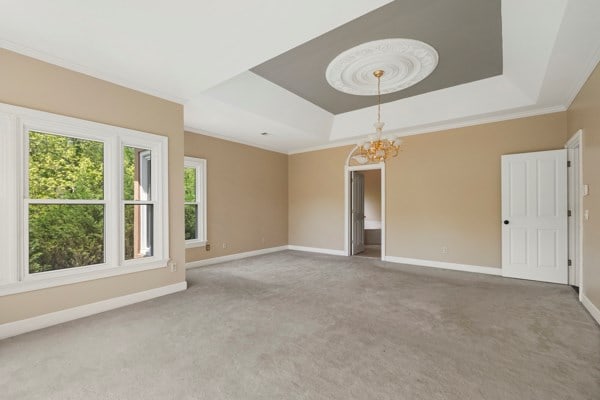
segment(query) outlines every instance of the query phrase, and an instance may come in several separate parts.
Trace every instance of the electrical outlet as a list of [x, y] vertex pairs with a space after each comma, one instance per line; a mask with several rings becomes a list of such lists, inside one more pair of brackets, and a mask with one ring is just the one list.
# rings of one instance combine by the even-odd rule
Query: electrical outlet
[[444, 246], [442, 247], [441, 248], [441, 253], [443, 254], [447, 254], [448, 252], [448, 247]]
[[205, 246], [205, 250], [208, 251], [210, 251], [211, 247], [211, 246], [208, 242]]
[[222, 248], [225, 249], [227, 248], [227, 243], [224, 242], [222, 245]]
[[177, 265], [174, 261], [170, 260], [167, 264], [171, 271], [172, 272], [176, 272], [177, 270]]

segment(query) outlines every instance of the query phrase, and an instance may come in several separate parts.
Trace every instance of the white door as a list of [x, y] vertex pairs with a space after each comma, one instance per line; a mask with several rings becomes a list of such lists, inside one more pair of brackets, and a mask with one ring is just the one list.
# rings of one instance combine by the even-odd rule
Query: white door
[[357, 172], [352, 172], [352, 197], [351, 201], [352, 215], [352, 255], [365, 251], [364, 236], [364, 175]]
[[555, 150], [502, 156], [502, 276], [566, 284], [568, 280], [567, 253], [567, 155], [566, 150]]

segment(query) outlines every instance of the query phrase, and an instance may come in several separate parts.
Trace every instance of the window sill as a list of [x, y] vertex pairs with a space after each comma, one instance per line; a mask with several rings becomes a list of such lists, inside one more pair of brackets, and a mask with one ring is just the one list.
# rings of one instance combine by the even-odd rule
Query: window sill
[[41, 280], [32, 280], [14, 283], [10, 283], [0, 286], [0, 296], [10, 295], [48, 288], [111, 277], [155, 269], [166, 268], [168, 260], [160, 260], [149, 263], [133, 266], [124, 266], [108, 268], [99, 270], [76, 273], [69, 275], [57, 277], [51, 277]]
[[207, 241], [197, 241], [191, 240], [185, 242], [185, 247], [186, 249], [191, 248], [202, 247], [206, 245], [207, 243]]

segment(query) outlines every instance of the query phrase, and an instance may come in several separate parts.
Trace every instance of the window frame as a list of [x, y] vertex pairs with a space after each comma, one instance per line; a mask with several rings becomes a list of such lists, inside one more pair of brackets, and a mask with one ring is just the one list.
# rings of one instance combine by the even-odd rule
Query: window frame
[[207, 160], [195, 157], [186, 156], [184, 159], [184, 172], [186, 168], [194, 168], [196, 172], [196, 202], [186, 202], [184, 197], [184, 209], [186, 205], [196, 205], [198, 216], [196, 220], [197, 224], [196, 229], [197, 235], [197, 239], [190, 239], [185, 241], [185, 247], [188, 248], [199, 247], [204, 246], [207, 242], [207, 189], [206, 191], [207, 185]]
[[[168, 161], [168, 138], [163, 136], [0, 103], [0, 140], [7, 145], [0, 148], [0, 180], [4, 183], [6, 195], [0, 197], [0, 218], [6, 222], [6, 227], [0, 231], [0, 253], [8, 256], [0, 266], [0, 296], [152, 269], [166, 267], [169, 259]], [[29, 204], [104, 204], [104, 263], [35, 273], [29, 273], [29, 231], [28, 210]], [[28, 143], [30, 131], [97, 141], [104, 144], [104, 196], [103, 200], [32, 199], [28, 198], [29, 160], [29, 148]], [[151, 165], [153, 201], [157, 204], [154, 208], [154, 246], [153, 257], [124, 261], [124, 243], [123, 239], [124, 221], [121, 216], [123, 186], [122, 149], [125, 144], [153, 150], [153, 159]]]

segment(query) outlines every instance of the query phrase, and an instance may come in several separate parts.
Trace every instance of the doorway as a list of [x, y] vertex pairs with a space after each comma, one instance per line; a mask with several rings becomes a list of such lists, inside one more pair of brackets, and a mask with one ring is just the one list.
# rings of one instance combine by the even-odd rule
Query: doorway
[[383, 164], [347, 167], [346, 172], [346, 220], [346, 254], [352, 256], [365, 257], [379, 259], [384, 259], [385, 253], [385, 197], [384, 192], [385, 173]]
[[571, 137], [565, 146], [567, 150], [568, 170], [567, 175], [568, 185], [567, 189], [568, 193], [568, 255], [569, 271], [568, 282], [570, 286], [578, 287], [581, 296], [582, 280], [582, 228], [583, 224], [582, 187], [582, 131], [580, 130]]

